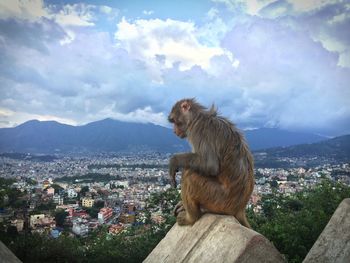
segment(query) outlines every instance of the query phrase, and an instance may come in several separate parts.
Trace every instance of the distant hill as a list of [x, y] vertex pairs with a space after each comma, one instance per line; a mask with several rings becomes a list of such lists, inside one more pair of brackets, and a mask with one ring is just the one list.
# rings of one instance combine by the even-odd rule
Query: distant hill
[[39, 153], [94, 152], [121, 152], [125, 151], [129, 152], [150, 151], [173, 152], [188, 150], [187, 142], [176, 137], [171, 130], [163, 127], [152, 124], [143, 124], [122, 122], [110, 119], [106, 119], [100, 121], [94, 122], [81, 126], [71, 126], [52, 121], [39, 121], [35, 120], [26, 122], [14, 128], [4, 128], [0, 129], [0, 152], [24, 152]]
[[312, 144], [305, 144], [297, 145], [286, 147], [282, 147], [267, 149], [266, 152], [272, 156], [287, 157], [302, 157], [300, 156], [309, 157], [314, 157], [312, 156], [331, 158], [346, 159], [350, 160], [350, 134], [342, 136]]
[[329, 163], [350, 162], [350, 135], [344, 135], [331, 139], [322, 141], [317, 143], [296, 145], [287, 147], [279, 147], [255, 151], [254, 151], [256, 167], [274, 167], [291, 166], [287, 162], [283, 161], [283, 158], [288, 158], [301, 159], [294, 166], [302, 166], [304, 163], [307, 166], [314, 166], [325, 163]]
[[322, 136], [310, 133], [294, 132], [272, 128], [259, 128], [261, 129], [249, 130], [245, 131], [245, 135], [248, 142], [252, 150], [264, 149], [269, 148], [278, 147], [282, 147], [301, 144], [317, 142], [328, 139]]
[[[87, 152], [143, 152], [148, 151], [171, 152], [178, 152], [190, 150], [187, 141], [177, 138], [170, 129], [152, 124], [131, 123], [118, 121], [111, 119], [107, 119], [94, 122], [81, 126], [74, 126], [62, 124], [54, 121], [40, 121], [34, 120], [26, 122], [14, 128], [0, 128], [0, 152], [55, 153], [78, 152], [82, 153]], [[304, 143], [311, 143], [326, 139], [317, 135], [285, 131], [277, 129], [269, 129], [263, 128], [244, 132], [251, 149], [255, 150], [273, 147], [294, 145]]]

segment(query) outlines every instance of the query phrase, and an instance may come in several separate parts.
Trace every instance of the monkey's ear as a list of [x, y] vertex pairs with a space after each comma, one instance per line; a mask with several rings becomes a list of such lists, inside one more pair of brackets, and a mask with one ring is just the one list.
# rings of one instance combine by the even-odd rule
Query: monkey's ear
[[181, 109], [183, 113], [185, 113], [189, 111], [191, 107], [190, 103], [187, 101], [185, 101], [181, 103]]

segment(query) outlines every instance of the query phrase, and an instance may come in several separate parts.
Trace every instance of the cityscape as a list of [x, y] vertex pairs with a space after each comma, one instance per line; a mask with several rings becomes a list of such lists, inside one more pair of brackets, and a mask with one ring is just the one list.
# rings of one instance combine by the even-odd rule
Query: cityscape
[[[274, 262], [272, 253], [261, 245], [263, 241], [275, 247], [277, 255], [286, 262], [302, 263], [315, 251], [316, 262], [328, 253], [331, 262], [345, 262], [350, 254], [350, 33], [350, 1], [252, 0], [163, 1], [51, 0], [1, 0], [0, 5], [0, 178], [0, 262], [12, 262], [5, 257], [11, 256], [15, 262], [144, 262], [154, 251], [167, 250], [164, 261], [157, 257], [147, 262], [205, 262], [234, 261], [228, 253], [242, 260], [255, 258], [258, 263], [262, 258]], [[175, 172], [181, 166], [199, 173], [182, 181], [182, 170]], [[254, 158], [253, 163], [236, 129], [240, 131]], [[180, 237], [175, 243], [172, 236]], [[198, 260], [197, 254], [206, 259]]]
[[[30, 154], [2, 154], [0, 158], [0, 178], [11, 181], [9, 187], [17, 192], [16, 200], [4, 193], [4, 189], [0, 190], [2, 205], [0, 212], [0, 222], [6, 228], [10, 227], [15, 228], [18, 233], [24, 232], [41, 233], [56, 239], [63, 233], [78, 237], [86, 237], [100, 227], [107, 227], [109, 235], [115, 235], [133, 225], [141, 225], [145, 223], [145, 209], [147, 205], [147, 201], [153, 193], [161, 193], [171, 188], [170, 182], [168, 178], [168, 161], [171, 154], [156, 153], [134, 154], [136, 155], [116, 154], [99, 154], [92, 156], [34, 156]], [[263, 196], [275, 192], [288, 195], [307, 189], [313, 188], [324, 179], [328, 179], [350, 185], [350, 164], [346, 162], [335, 164], [333, 159], [328, 161], [323, 159], [323, 165], [308, 167], [279, 168], [255, 167], [255, 187], [248, 205], [258, 213], [261, 209], [259, 202]], [[158, 224], [164, 221], [164, 214], [161, 207], [152, 210], [151, 217], [153, 223]], [[283, 158], [284, 162], [296, 163], [292, 158]], [[311, 161], [305, 158], [306, 164], [318, 157], [313, 157]], [[180, 172], [176, 179], [181, 180]]]

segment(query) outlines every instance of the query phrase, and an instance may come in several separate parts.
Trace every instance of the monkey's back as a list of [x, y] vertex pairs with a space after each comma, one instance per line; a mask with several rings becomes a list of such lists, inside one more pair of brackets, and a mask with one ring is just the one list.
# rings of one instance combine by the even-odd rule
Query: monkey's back
[[[192, 145], [195, 152], [212, 151], [219, 164], [219, 173], [217, 177], [223, 187], [223, 194], [227, 200], [232, 200], [232, 204], [228, 203], [225, 205], [232, 210], [239, 210], [247, 204], [254, 187], [253, 162], [253, 158], [245, 139], [241, 132], [237, 129], [233, 123], [224, 117], [206, 112], [199, 115], [191, 126], [190, 134], [188, 138]], [[191, 134], [198, 135], [192, 137]]]
[[237, 162], [237, 159], [241, 159], [245, 157], [252, 158], [249, 148], [242, 134], [235, 126], [232, 122], [225, 118], [212, 113], [204, 112], [206, 113], [199, 114], [190, 126], [190, 130], [188, 138], [195, 152], [212, 151], [220, 162], [220, 166], [228, 167]]

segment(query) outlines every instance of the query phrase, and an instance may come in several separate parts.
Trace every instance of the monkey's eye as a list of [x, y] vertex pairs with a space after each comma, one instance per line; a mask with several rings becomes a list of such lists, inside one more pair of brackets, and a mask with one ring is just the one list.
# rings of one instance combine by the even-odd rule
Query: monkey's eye
[[170, 123], [174, 123], [175, 122], [173, 118], [169, 117], [168, 120]]

